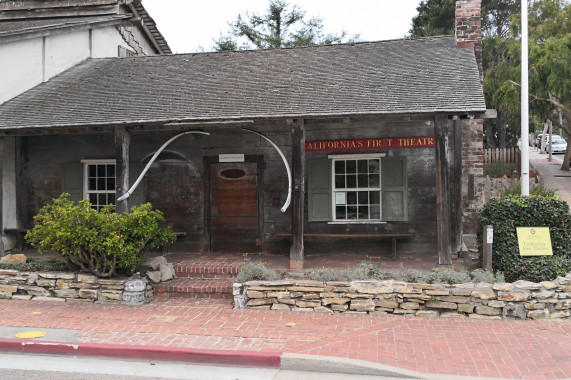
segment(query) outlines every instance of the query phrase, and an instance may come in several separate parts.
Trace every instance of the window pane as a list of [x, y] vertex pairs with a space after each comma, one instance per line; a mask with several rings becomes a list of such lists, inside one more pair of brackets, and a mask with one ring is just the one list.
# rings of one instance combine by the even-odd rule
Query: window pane
[[95, 190], [106, 190], [105, 186], [106, 180], [105, 182], [105, 178], [98, 178], [97, 181], [97, 189]]
[[347, 188], [356, 188], [357, 186], [357, 180], [356, 175], [347, 175], [346, 181]]
[[89, 200], [92, 205], [97, 205], [97, 195], [92, 193], [93, 194], [89, 194]]
[[354, 160], [347, 160], [346, 163], [346, 172], [349, 173], [356, 173], [356, 161]]
[[369, 219], [368, 210], [369, 212], [369, 207], [367, 206], [359, 206], [358, 209], [358, 219]]
[[380, 179], [379, 174], [370, 174], [369, 177], [369, 187], [379, 187], [380, 181]]
[[366, 174], [359, 174], [358, 177], [358, 187], [360, 188], [364, 188], [368, 187], [368, 175]]
[[369, 160], [369, 173], [379, 173], [379, 160], [377, 159], [373, 159]]
[[380, 219], [380, 206], [378, 205], [371, 205], [370, 208], [370, 218], [373, 219]]
[[115, 204], [115, 195], [114, 193], [110, 193], [109, 195], [108, 193], [108, 203], [112, 203]]
[[349, 220], [353, 220], [357, 219], [357, 206], [348, 206], [347, 209], [347, 218], [345, 218]]
[[358, 173], [367, 173], [368, 171], [368, 164], [367, 160], [358, 160]]
[[115, 165], [107, 165], [107, 177], [115, 177]]
[[378, 191], [371, 191], [370, 193], [369, 191], [370, 204], [380, 204], [380, 192]]
[[335, 161], [335, 166], [334, 171], [335, 169], [335, 174], [344, 174], [345, 172], [345, 161]]
[[109, 190], [114, 190], [115, 186], [115, 179], [114, 177], [110, 178], [108, 177], [106, 180], [106, 189]]
[[357, 203], [357, 192], [353, 191], [351, 192], [347, 192], [347, 204], [352, 205], [356, 205]]
[[98, 203], [101, 207], [102, 206], [107, 204], [107, 194], [103, 194], [98, 194]]
[[345, 179], [345, 175], [335, 175], [335, 187], [338, 188], [345, 188], [346, 186]]
[[368, 194], [368, 192], [364, 191], [360, 191], [358, 194], [358, 204], [361, 205], [365, 205], [369, 203]]
[[336, 219], [346, 219], [346, 207], [344, 206], [337, 206], [336, 209]]
[[88, 182], [88, 190], [96, 190], [96, 179], [94, 178], [90, 178]]
[[88, 172], [89, 172], [88, 176], [91, 177], [95, 177], [96, 175], [96, 166], [94, 165], [89, 165], [88, 168]]
[[100, 177], [104, 177], [105, 175], [105, 165], [97, 165], [97, 176]]

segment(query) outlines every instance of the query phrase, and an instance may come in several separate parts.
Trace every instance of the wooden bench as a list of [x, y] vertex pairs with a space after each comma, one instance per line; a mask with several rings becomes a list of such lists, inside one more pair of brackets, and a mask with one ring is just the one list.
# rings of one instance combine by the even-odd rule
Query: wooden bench
[[25, 240], [24, 238], [26, 234], [30, 229], [25, 228], [7, 227], [2, 231], [8, 235], [14, 236], [15, 234], [16, 238], [16, 248], [22, 251], [25, 245]]
[[[324, 233], [305, 233], [303, 238], [320, 238], [343, 239], [377, 239], [392, 238], [392, 255], [393, 261], [396, 261], [397, 255], [397, 250], [396, 243], [398, 238], [410, 238], [414, 236], [413, 234], [397, 233], [393, 234], [387, 233], [357, 234], [352, 234], [334, 233], [330, 234]], [[289, 234], [276, 234], [277, 237], [291, 237], [291, 233]]]

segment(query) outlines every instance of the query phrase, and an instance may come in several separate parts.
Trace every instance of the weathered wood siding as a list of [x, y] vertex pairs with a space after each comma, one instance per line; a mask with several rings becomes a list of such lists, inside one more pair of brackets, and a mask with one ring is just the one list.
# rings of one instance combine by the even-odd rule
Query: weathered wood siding
[[[144, 198], [165, 214], [167, 224], [171, 225], [173, 230], [186, 233], [175, 246], [176, 251], [204, 252], [209, 247], [209, 210], [205, 210], [208, 187], [205, 183], [205, 169], [210, 161], [216, 161], [219, 154], [236, 153], [263, 158], [263, 175], [259, 176], [261, 189], [258, 199], [260, 203], [260, 242], [265, 252], [288, 254], [291, 240], [277, 235], [291, 232], [291, 207], [284, 214], [280, 210], [287, 197], [287, 173], [279, 154], [268, 142], [259, 136], [242, 130], [224, 129], [211, 129], [211, 135], [200, 138], [190, 135], [182, 137], [171, 144], [149, 171], [141, 185], [144, 189]], [[20, 137], [21, 150], [18, 171], [19, 210], [23, 227], [31, 226], [33, 217], [41, 207], [61, 193], [62, 165], [88, 159], [115, 159], [115, 146], [112, 134], [73, 135]], [[388, 157], [406, 157], [408, 172], [408, 222], [390, 222], [383, 224], [331, 224], [324, 222], [307, 222], [307, 204], [304, 229], [307, 233], [412, 233], [416, 237], [399, 241], [398, 252], [436, 252], [435, 168], [434, 147], [416, 148], [338, 152], [334, 154], [343, 154], [385, 152]], [[332, 123], [306, 121], [306, 141], [415, 136], [433, 136], [433, 125], [427, 121], [373, 121], [345, 123], [340, 121]], [[390, 240], [379, 242], [372, 239], [309, 240], [305, 242], [306, 254], [316, 251], [343, 251], [362, 255], [378, 256], [381, 249], [389, 255]], [[168, 139], [181, 131], [149, 132], [131, 131], [130, 162], [146, 163], [154, 152]], [[291, 129], [285, 122], [255, 124], [254, 129], [261, 132], [279, 146], [291, 164]], [[306, 159], [325, 158], [333, 152], [306, 152]], [[449, 179], [452, 187], [460, 180], [453, 176]], [[455, 164], [451, 150], [448, 154], [451, 166]]]

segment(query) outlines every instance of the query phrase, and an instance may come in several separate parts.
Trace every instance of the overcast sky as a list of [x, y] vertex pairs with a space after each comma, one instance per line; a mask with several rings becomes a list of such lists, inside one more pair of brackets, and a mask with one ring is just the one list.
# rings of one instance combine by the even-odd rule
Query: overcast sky
[[[174, 53], [186, 53], [212, 50], [213, 40], [228, 31], [228, 23], [234, 21], [239, 13], [265, 13], [270, 0], [143, 0], [143, 4], [166, 39]], [[306, 13], [306, 18], [317, 17], [322, 18], [326, 33], [339, 33], [344, 30], [349, 36], [360, 34], [361, 40], [372, 41], [403, 38], [409, 31], [412, 19], [416, 14], [416, 8], [421, 0], [290, 0], [288, 4], [299, 4]]]

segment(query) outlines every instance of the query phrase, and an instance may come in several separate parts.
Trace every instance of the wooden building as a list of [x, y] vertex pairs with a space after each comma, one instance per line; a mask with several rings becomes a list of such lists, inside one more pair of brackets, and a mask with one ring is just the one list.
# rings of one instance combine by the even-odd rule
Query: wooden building
[[[439, 252], [439, 264], [450, 265], [452, 254], [460, 249], [463, 233], [474, 233], [477, 211], [481, 204], [482, 156], [482, 117], [487, 116], [481, 83], [481, 36], [479, 32], [479, 0], [457, 1], [457, 36], [370, 42], [301, 48], [117, 58], [89, 59], [0, 105], [0, 148], [9, 140], [14, 142], [13, 155], [4, 160], [4, 169], [12, 159], [13, 174], [4, 172], [2, 185], [14, 177], [17, 196], [3, 199], [16, 205], [13, 215], [4, 215], [4, 220], [15, 220], [20, 228], [30, 227], [37, 210], [64, 191], [76, 199], [89, 198], [96, 207], [111, 201], [121, 210], [145, 200], [162, 211], [173, 230], [183, 234], [173, 249], [183, 252], [265, 252], [289, 254], [291, 268], [302, 268], [305, 251], [390, 251], [395, 237], [400, 251], [421, 254]], [[161, 146], [171, 138], [129, 199], [118, 202]]]

